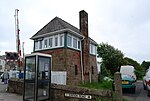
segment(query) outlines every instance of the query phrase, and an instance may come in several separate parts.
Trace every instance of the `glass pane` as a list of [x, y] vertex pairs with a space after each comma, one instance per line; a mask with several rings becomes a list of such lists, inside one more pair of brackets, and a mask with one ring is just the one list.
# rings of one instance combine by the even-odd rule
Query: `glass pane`
[[26, 58], [26, 65], [25, 70], [26, 68], [25, 79], [25, 99], [29, 99], [29, 100], [33, 101], [34, 97], [34, 91], [35, 77], [35, 57], [28, 57], [30, 58]]
[[72, 38], [73, 37], [69, 36], [67, 38], [67, 45], [70, 46], [72, 45]]
[[45, 39], [44, 42], [44, 48], [47, 48], [47, 39]]
[[63, 46], [64, 42], [64, 36], [62, 34], [60, 37], [60, 46]]
[[50, 77], [50, 67], [51, 69], [50, 64], [50, 58], [40, 57], [39, 56], [38, 67], [39, 65], [38, 74], [38, 100], [44, 100], [49, 98], [49, 91]]
[[55, 36], [55, 46], [58, 46], [58, 36]]
[[49, 47], [52, 47], [53, 42], [53, 38], [49, 38]]
[[73, 38], [73, 47], [76, 48], [77, 48], [77, 39], [75, 38]]
[[38, 48], [38, 41], [36, 41], [35, 44], [35, 50], [39, 49]]

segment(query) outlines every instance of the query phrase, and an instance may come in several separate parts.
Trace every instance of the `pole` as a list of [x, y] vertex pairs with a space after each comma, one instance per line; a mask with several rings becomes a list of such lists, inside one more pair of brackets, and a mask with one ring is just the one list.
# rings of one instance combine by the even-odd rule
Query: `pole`
[[20, 40], [19, 36], [20, 34], [19, 31], [20, 33], [19, 27], [19, 23], [18, 14], [19, 10], [17, 9], [15, 9], [15, 23], [16, 37], [16, 45], [18, 56], [18, 68], [21, 69], [22, 62], [21, 59], [21, 51]]
[[22, 48], [23, 58], [24, 60], [24, 42], [22, 42]]

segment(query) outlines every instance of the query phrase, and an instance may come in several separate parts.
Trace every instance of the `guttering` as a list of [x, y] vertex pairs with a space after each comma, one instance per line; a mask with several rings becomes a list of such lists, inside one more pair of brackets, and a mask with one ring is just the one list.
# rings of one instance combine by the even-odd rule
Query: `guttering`
[[82, 78], [82, 82], [84, 85], [84, 75], [83, 64], [83, 60], [82, 47], [82, 39], [83, 41], [85, 37], [84, 36], [81, 40], [81, 53], [80, 51], [81, 59], [81, 66]]

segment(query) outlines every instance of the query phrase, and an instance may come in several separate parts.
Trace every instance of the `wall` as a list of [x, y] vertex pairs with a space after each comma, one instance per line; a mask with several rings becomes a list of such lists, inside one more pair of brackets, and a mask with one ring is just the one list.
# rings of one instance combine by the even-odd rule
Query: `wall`
[[67, 59], [66, 57], [67, 64], [66, 68], [67, 66], [67, 80], [68, 80], [67, 84], [72, 85], [76, 85], [82, 82], [82, 75], [81, 77], [82, 73], [81, 63], [80, 59], [81, 61], [80, 52], [81, 51], [76, 51], [71, 49], [67, 49], [66, 54]]
[[[82, 81], [81, 77], [82, 79], [81, 74], [81, 63], [80, 59], [81, 59], [80, 55], [80, 51], [76, 51], [72, 49], [66, 48], [68, 49], [64, 48], [60, 48], [62, 49], [58, 49], [50, 50], [41, 51], [39, 52], [44, 53], [52, 55], [52, 71], [66, 71], [67, 73], [67, 85], [74, 85], [78, 84], [82, 82], [81, 79]], [[75, 71], [75, 67], [77, 67], [77, 71]]]
[[[107, 101], [113, 101], [112, 95], [112, 91], [110, 90], [101, 90], [89, 89], [81, 87], [66, 85], [58, 85], [52, 84], [51, 89], [52, 92], [50, 93], [52, 94], [51, 98], [52, 100], [50, 101], [100, 101], [98, 100]], [[10, 93], [12, 93], [21, 94], [22, 96], [23, 90], [23, 80], [17, 79], [13, 79], [9, 80], [7, 91]], [[90, 96], [91, 99], [87, 99], [83, 96], [87, 96], [85, 95]], [[70, 95], [72, 94], [72, 97], [67, 96], [67, 95], [71, 94]], [[78, 97], [77, 99], [77, 95], [79, 95]], [[76, 96], [73, 96], [74, 95]]]
[[[95, 55], [90, 55], [90, 59], [89, 57], [90, 61], [90, 67], [91, 71], [90, 69], [91, 73], [91, 81], [94, 82], [98, 82], [98, 72], [97, 65], [96, 60], [97, 62], [96, 57]], [[92, 71], [92, 69], [93, 69], [93, 70]]]

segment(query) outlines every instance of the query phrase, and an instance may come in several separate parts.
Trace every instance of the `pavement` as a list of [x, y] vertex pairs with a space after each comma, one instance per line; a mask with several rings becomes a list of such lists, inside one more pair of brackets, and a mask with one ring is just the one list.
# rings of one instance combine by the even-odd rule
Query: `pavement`
[[0, 101], [23, 101], [23, 99], [22, 95], [15, 94], [13, 93], [9, 93], [5, 90], [7, 90], [7, 84], [3, 84], [5, 83], [1, 82], [1, 78], [0, 81]]

